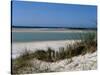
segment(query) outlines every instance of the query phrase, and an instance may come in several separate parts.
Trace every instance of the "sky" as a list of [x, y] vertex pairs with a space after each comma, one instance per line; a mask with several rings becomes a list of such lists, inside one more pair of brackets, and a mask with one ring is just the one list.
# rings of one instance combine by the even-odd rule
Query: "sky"
[[63, 4], [51, 3], [35, 2], [21, 1], [12, 1], [12, 26], [35, 26], [50, 27], [76, 27], [91, 28], [95, 28], [97, 27], [96, 23], [97, 17], [97, 6], [85, 5], [68, 4]]

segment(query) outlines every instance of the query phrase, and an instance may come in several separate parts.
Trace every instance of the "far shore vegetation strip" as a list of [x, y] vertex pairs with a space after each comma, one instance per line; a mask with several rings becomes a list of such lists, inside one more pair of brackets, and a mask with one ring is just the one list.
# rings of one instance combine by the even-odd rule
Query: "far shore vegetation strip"
[[34, 28], [35, 29], [36, 28], [43, 29], [41, 28], [46, 28], [53, 29], [51, 28], [56, 29], [62, 29], [60, 28], [66, 29], [79, 30], [97, 30], [97, 28], [88, 28], [76, 27], [53, 27], [55, 26], [51, 27], [50, 26], [48, 27], [35, 26], [14, 26], [13, 24], [12, 28], [31, 28], [29, 29]]
[[81, 39], [81, 41], [79, 42], [74, 43], [76, 44], [71, 44], [65, 48], [63, 47], [59, 48], [59, 51], [56, 51], [49, 47], [46, 51], [41, 49], [42, 50], [37, 50], [34, 52], [28, 51], [30, 50], [25, 50], [20, 56], [15, 59], [12, 59], [12, 73], [14, 74], [18, 73], [19, 69], [24, 67], [26, 66], [30, 66], [29, 63], [29, 61], [35, 58], [36, 59], [47, 62], [52, 62], [50, 63], [55, 62], [56, 62], [60, 60], [69, 59], [70, 59], [75, 56], [84, 55], [87, 53], [92, 53], [97, 51], [97, 33], [95, 32], [90, 32], [88, 33], [84, 36], [80, 35]]

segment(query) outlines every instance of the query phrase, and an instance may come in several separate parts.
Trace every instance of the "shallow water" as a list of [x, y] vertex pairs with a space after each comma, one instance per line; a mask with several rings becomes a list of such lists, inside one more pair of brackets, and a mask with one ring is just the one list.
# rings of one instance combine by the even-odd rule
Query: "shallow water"
[[79, 40], [83, 37], [81, 36], [84, 36], [86, 35], [86, 32], [12, 32], [12, 42], [25, 42], [38, 41], [47, 41], [60, 40]]

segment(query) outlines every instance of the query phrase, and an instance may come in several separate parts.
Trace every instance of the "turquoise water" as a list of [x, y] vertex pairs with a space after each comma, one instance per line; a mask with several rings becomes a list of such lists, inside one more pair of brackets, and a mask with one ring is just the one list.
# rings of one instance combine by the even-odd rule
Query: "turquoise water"
[[38, 41], [49, 41], [53, 40], [51, 41], [56, 40], [78, 40], [82, 38], [80, 37], [86, 35], [86, 33], [81, 32], [83, 33], [79, 32], [12, 32], [12, 42], [25, 42]]

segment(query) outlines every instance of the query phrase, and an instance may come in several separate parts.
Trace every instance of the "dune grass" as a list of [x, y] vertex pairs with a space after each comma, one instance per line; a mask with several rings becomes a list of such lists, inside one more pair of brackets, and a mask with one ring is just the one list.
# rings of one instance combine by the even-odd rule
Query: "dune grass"
[[85, 36], [81, 36], [80, 34], [81, 40], [80, 42], [76, 42], [75, 44], [71, 45], [71, 44], [65, 48], [63, 47], [59, 48], [59, 51], [56, 51], [51, 48], [49, 48], [45, 51], [46, 50], [36, 50], [35, 52], [31, 52], [28, 50], [24, 50], [26, 51], [22, 53], [24, 54], [22, 54], [17, 58], [12, 60], [12, 72], [13, 74], [18, 73], [21, 68], [23, 69], [25, 66], [31, 67], [32, 65], [29, 64], [29, 61], [35, 58], [36, 59], [47, 62], [55, 62], [59, 60], [68, 59], [69, 59], [75, 56], [87, 54], [85, 53], [92, 53], [96, 51], [97, 49], [97, 39], [96, 35], [97, 36], [95, 32], [91, 32], [87, 33]]

